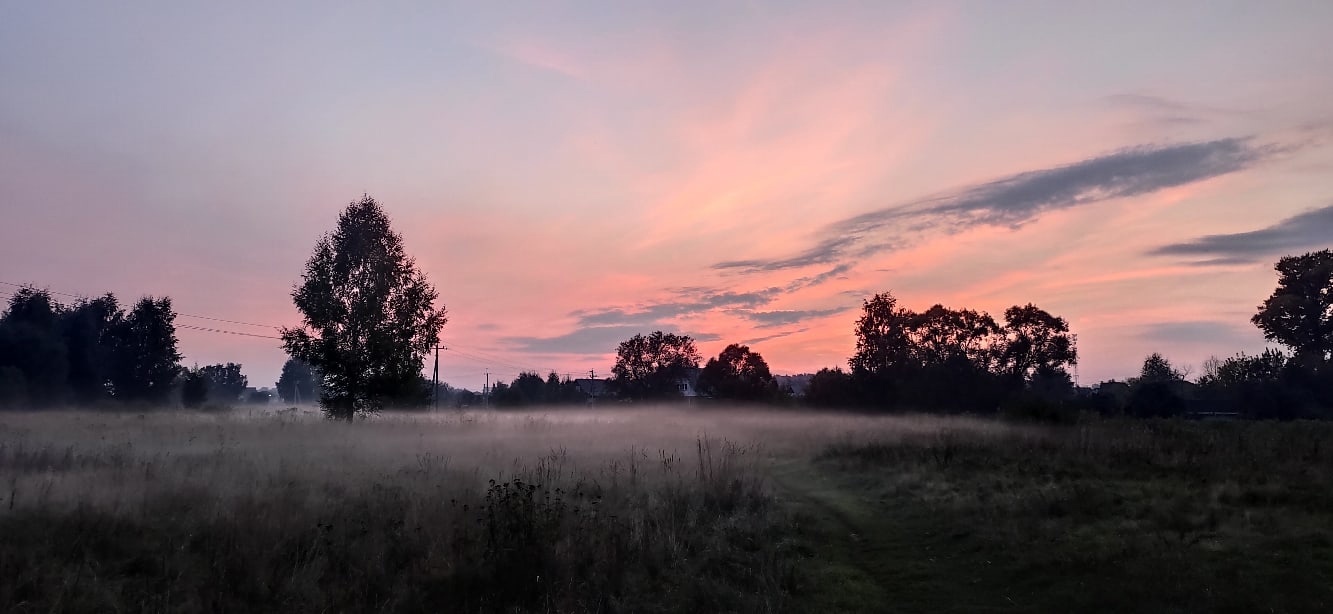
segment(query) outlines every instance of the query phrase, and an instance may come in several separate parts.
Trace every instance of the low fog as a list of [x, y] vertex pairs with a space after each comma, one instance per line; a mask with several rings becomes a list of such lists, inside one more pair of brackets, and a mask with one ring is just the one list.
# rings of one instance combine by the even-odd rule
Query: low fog
[[702, 458], [763, 481], [774, 464], [815, 454], [822, 447], [835, 442], [880, 441], [961, 432], [979, 434], [1013, 432], [1016, 427], [968, 418], [929, 416], [870, 416], [847, 413], [663, 406], [575, 410], [566, 407], [525, 411], [387, 412], [349, 424], [325, 419], [314, 406], [281, 410], [244, 409], [221, 412], [101, 413], [84, 411], [9, 413], [0, 425], [0, 484], [6, 489], [1, 509], [87, 504], [128, 512], [147, 499], [163, 493], [194, 492], [211, 500], [256, 496], [262, 491], [279, 491], [310, 506], [343, 490], [398, 484], [469, 492], [485, 486], [489, 480], [523, 479], [561, 482], [586, 478], [609, 486], [621, 480], [659, 480], [684, 471], [695, 478]]

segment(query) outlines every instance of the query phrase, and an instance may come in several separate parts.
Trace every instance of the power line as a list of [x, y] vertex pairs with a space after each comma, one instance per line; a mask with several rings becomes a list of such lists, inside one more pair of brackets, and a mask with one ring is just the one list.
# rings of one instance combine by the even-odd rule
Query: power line
[[184, 324], [177, 324], [174, 328], [233, 335], [278, 340], [283, 340], [279, 337], [227, 330], [210, 328]]
[[178, 316], [215, 321], [234, 324], [251, 326], [263, 328], [278, 329], [283, 328], [275, 325], [262, 324], [240, 321], [197, 315], [182, 313], [177, 313]]
[[[479, 364], [500, 366], [507, 370], [490, 372], [505, 375], [518, 375], [526, 372], [541, 373], [543, 369], [535, 368], [531, 365], [525, 365], [499, 358], [485, 351], [473, 348], [462, 350], [451, 343], [447, 350]], [[265, 339], [281, 340], [281, 337], [187, 324], [176, 324], [176, 328], [195, 331]], [[276, 330], [283, 328], [275, 325], [187, 313], [176, 312], [176, 316]], [[94, 295], [72, 293], [40, 288], [49, 294], [80, 299], [86, 299]], [[23, 284], [0, 280], [0, 284], [17, 288], [39, 288], [33, 284]], [[11, 298], [17, 294], [11, 291], [2, 298]]]
[[517, 370], [521, 372], [528, 371], [539, 372], [539, 369], [534, 369], [529, 365], [522, 365], [482, 355], [480, 351], [474, 350], [471, 352], [458, 350], [456, 345], [451, 345], [449, 351], [464, 357], [473, 359], [474, 361], [493, 364]]
[[[276, 329], [283, 328], [280, 326], [220, 318], [195, 314], [183, 313], [177, 312], [177, 316], [222, 322], [226, 323], [251, 326], [263, 328]], [[52, 290], [43, 288], [43, 290], [51, 294], [81, 299], [86, 299], [94, 295], [86, 294], [77, 294]], [[0, 284], [21, 288], [37, 288], [37, 286], [30, 284], [21, 284], [5, 281], [0, 281]]]

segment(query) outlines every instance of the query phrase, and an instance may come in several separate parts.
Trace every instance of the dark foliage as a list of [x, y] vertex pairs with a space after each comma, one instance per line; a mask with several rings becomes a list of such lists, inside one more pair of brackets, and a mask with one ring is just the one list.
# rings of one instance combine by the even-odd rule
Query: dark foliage
[[613, 369], [613, 382], [616, 392], [623, 398], [637, 400], [656, 400], [680, 397], [679, 383], [687, 374], [689, 369], [698, 367], [700, 356], [691, 337], [657, 331], [649, 335], [636, 335], [618, 346], [616, 363]]
[[995, 412], [1005, 401], [1033, 392], [1039, 397], [1055, 400], [1072, 392], [1067, 369], [1077, 362], [1077, 352], [1066, 321], [1030, 304], [1006, 310], [1004, 327], [986, 313], [967, 309], [955, 310], [936, 304], [921, 314], [899, 306], [892, 294], [881, 293], [866, 301], [855, 329], [857, 340], [856, 351], [849, 361], [852, 390], [836, 396], [855, 396], [863, 406], [882, 408], [901, 407], [930, 410]]
[[116, 398], [125, 400], [158, 403], [166, 401], [181, 370], [174, 324], [175, 315], [170, 298], [146, 297], [137, 302], [123, 322], [115, 339], [111, 372], [111, 382]]
[[702, 394], [718, 399], [751, 402], [776, 400], [779, 393], [774, 379], [766, 362], [761, 355], [750, 350], [749, 346], [730, 344], [715, 358], [709, 359], [699, 376], [699, 389]]
[[840, 368], [830, 369], [826, 368], [818, 371], [811, 378], [806, 388], [804, 399], [806, 404], [817, 407], [838, 408], [845, 408], [852, 407], [858, 404], [858, 396], [855, 392], [851, 375]]
[[248, 386], [248, 378], [241, 373], [241, 365], [234, 363], [206, 365], [198, 369], [199, 373], [206, 381], [208, 390], [207, 396], [210, 401], [225, 405], [233, 404], [240, 401]]
[[306, 403], [317, 401], [321, 386], [318, 372], [311, 368], [307, 363], [290, 357], [283, 365], [280, 377], [275, 386], [282, 401], [289, 404]]
[[14, 295], [0, 322], [0, 406], [44, 407], [65, 403], [91, 404], [111, 400], [143, 402], [163, 402], [170, 394], [180, 369], [171, 299], [146, 297], [138, 302], [127, 316], [113, 294], [78, 301], [69, 307], [54, 301], [48, 291], [24, 287]]
[[373, 412], [417, 395], [424, 356], [438, 344], [438, 333], [446, 321], [444, 307], [434, 308], [437, 292], [405, 251], [401, 236], [392, 230], [388, 216], [376, 201], [368, 196], [350, 204], [340, 216], [336, 229], [319, 240], [292, 298], [305, 319], [302, 326], [282, 330], [284, 347], [292, 357], [305, 361], [324, 376], [320, 403], [329, 417], [350, 420], [357, 414]]
[[544, 379], [535, 372], [524, 372], [507, 385], [502, 382], [497, 383], [492, 392], [492, 401], [495, 406], [509, 408], [539, 405], [581, 404], [586, 400], [573, 381], [567, 378], [562, 380], [557, 373], [552, 372]]
[[1184, 414], [1186, 409], [1185, 401], [1170, 381], [1146, 381], [1135, 386], [1126, 407], [1126, 412], [1131, 416], [1143, 418], [1180, 416]]
[[1297, 256], [1282, 257], [1274, 267], [1279, 274], [1278, 286], [1253, 317], [1251, 321], [1264, 332], [1266, 338], [1289, 346], [1302, 362], [1319, 363], [1326, 362], [1333, 351], [1333, 250], [1324, 250]]
[[114, 295], [107, 294], [96, 299], [79, 301], [64, 313], [63, 328], [69, 360], [68, 382], [72, 401], [83, 404], [93, 403], [109, 399], [112, 391], [110, 383], [116, 336], [123, 323], [125, 315]]
[[181, 401], [183, 406], [187, 408], [200, 408], [208, 401], [209, 387], [209, 380], [197, 367], [183, 371], [181, 387]]
[[0, 368], [8, 367], [8, 374], [0, 377], [8, 382], [2, 386], [9, 389], [6, 395], [13, 397], [13, 403], [25, 403], [37, 406], [53, 405], [64, 401], [68, 391], [69, 353], [60, 326], [62, 307], [53, 300], [48, 292], [31, 288], [22, 288], [11, 298], [7, 312], [0, 322]]

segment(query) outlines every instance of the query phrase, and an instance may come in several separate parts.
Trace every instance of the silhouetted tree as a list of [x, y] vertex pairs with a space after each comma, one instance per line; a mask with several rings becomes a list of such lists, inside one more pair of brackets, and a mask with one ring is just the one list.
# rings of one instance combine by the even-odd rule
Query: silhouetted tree
[[199, 408], [208, 400], [209, 383], [208, 378], [201, 372], [199, 367], [184, 370], [182, 379], [181, 396], [182, 405], [187, 408]]
[[1126, 408], [1128, 414], [1139, 417], [1168, 417], [1182, 415], [1185, 411], [1185, 401], [1180, 392], [1184, 384], [1184, 373], [1176, 368], [1164, 357], [1158, 353], [1154, 353], [1146, 358], [1141, 368], [1139, 376], [1130, 381], [1132, 390]]
[[1140, 384], [1153, 383], [1167, 383], [1179, 381], [1183, 381], [1185, 376], [1184, 372], [1174, 367], [1162, 354], [1156, 352], [1146, 357], [1141, 369], [1140, 373], [1134, 383]]
[[1291, 419], [1299, 416], [1307, 392], [1301, 384], [1303, 369], [1282, 352], [1274, 349], [1269, 349], [1258, 355], [1239, 354], [1221, 361], [1212, 359], [1205, 363], [1205, 372], [1197, 381], [1206, 396], [1212, 399], [1232, 402], [1241, 416], [1258, 419]]
[[1186, 408], [1185, 401], [1173, 388], [1170, 384], [1162, 382], [1147, 382], [1134, 387], [1126, 407], [1126, 413], [1136, 417], [1169, 417], [1178, 416], [1184, 413]]
[[557, 373], [551, 371], [548, 375], [544, 385], [542, 394], [544, 403], [552, 404], [567, 402], [564, 398], [562, 384], [560, 379]]
[[1028, 385], [1029, 391], [1037, 398], [1049, 402], [1065, 400], [1073, 396], [1074, 392], [1074, 383], [1069, 373], [1062, 369], [1043, 366], [1039, 368], [1032, 376]]
[[[506, 405], [517, 406], [542, 404], [545, 400], [545, 380], [535, 372], [525, 372], [519, 374], [509, 387], [510, 398]], [[497, 399], [497, 405], [501, 403]]]
[[543, 392], [545, 404], [564, 404], [581, 403], [585, 401], [584, 395], [573, 380], [567, 377], [562, 380], [556, 372], [550, 372], [547, 377]]
[[502, 381], [497, 381], [486, 394], [488, 403], [492, 405], [504, 406], [509, 403], [510, 395], [510, 387]]
[[938, 304], [921, 313], [905, 312], [910, 359], [896, 374], [897, 400], [899, 404], [921, 408], [955, 410], [994, 411], [1005, 393], [993, 370], [998, 360], [996, 346], [1000, 340], [998, 324], [987, 313], [970, 310], [953, 310]]
[[1029, 303], [1025, 306], [1013, 306], [1006, 310], [1004, 330], [1005, 339], [1000, 350], [1002, 369], [1011, 376], [1029, 382], [1037, 372], [1045, 372], [1048, 376], [1057, 372], [1065, 372], [1077, 363], [1077, 350], [1067, 322]]
[[612, 371], [614, 378], [612, 382], [620, 397], [632, 399], [664, 399], [680, 397], [679, 382], [693, 368], [697, 368], [700, 356], [691, 337], [657, 331], [647, 336], [637, 335], [619, 345], [617, 352], [617, 359]]
[[288, 404], [317, 402], [320, 388], [318, 374], [307, 363], [290, 357], [283, 365], [279, 380], [274, 384], [282, 401]]
[[[1009, 376], [1012, 383], [1006, 384], [1004, 374], [1008, 372], [1005, 351], [1010, 345], [1004, 333], [992, 317], [985, 313], [967, 309], [955, 310], [936, 304], [920, 314], [899, 306], [892, 294], [881, 293], [866, 301], [855, 329], [857, 341], [856, 351], [849, 361], [855, 391], [864, 403], [874, 406], [902, 405], [928, 409], [943, 409], [993, 411], [1012, 388], [1021, 389], [1031, 371], [1036, 371], [1038, 360], [1029, 355], [1045, 348], [1032, 349], [1049, 337], [1048, 331], [1020, 319], [1033, 311], [1050, 316], [1032, 307], [1010, 309], [1016, 326], [1006, 331], [1015, 338], [1012, 360], [1023, 361], [1023, 367], [1011, 367], [1019, 375]], [[1062, 320], [1050, 318], [1054, 324], [1063, 324]]]
[[175, 315], [169, 298], [146, 297], [139, 300], [117, 329], [113, 353], [114, 363], [111, 372], [112, 388], [117, 399], [135, 401], [161, 402], [166, 399], [181, 368], [174, 326]]
[[389, 218], [378, 203], [368, 196], [350, 204], [341, 214], [335, 232], [320, 238], [306, 267], [302, 282], [293, 293], [293, 300], [305, 319], [301, 327], [282, 329], [283, 344], [288, 353], [317, 369], [323, 375], [322, 407], [329, 416], [350, 421], [357, 413], [374, 412], [418, 386], [424, 357], [437, 344], [439, 331], [447, 320], [444, 307], [434, 308], [437, 292], [405, 251], [401, 236], [392, 230]]
[[897, 306], [897, 301], [889, 292], [874, 295], [871, 299], [864, 301], [862, 314], [855, 326], [856, 344], [855, 354], [849, 359], [849, 365], [853, 372], [874, 375], [888, 375], [893, 369], [909, 363], [912, 357], [912, 342], [908, 335], [915, 313]]
[[750, 350], [748, 346], [731, 343], [715, 358], [710, 358], [700, 374], [698, 384], [701, 393], [719, 399], [743, 401], [761, 401], [774, 399], [778, 393], [775, 381], [766, 362], [761, 355]]
[[67, 391], [68, 353], [59, 326], [61, 306], [52, 300], [49, 291], [26, 287], [17, 291], [10, 299], [8, 308], [0, 322], [0, 369], [5, 369], [4, 386], [11, 405], [29, 404], [43, 406], [62, 402]]
[[13, 409], [22, 408], [27, 399], [26, 379], [20, 369], [11, 365], [0, 366], [0, 408]]
[[953, 310], [937, 304], [926, 311], [906, 318], [910, 354], [914, 365], [922, 366], [967, 363], [983, 371], [989, 371], [995, 358], [994, 345], [1000, 328], [989, 314], [972, 310]]
[[1281, 343], [1293, 349], [1299, 362], [1310, 364], [1326, 362], [1333, 349], [1333, 250], [1324, 250], [1297, 256], [1282, 257], [1274, 267], [1279, 274], [1278, 286], [1252, 318], [1252, 322], [1262, 330], [1267, 339]]
[[830, 369], [824, 368], [814, 374], [807, 385], [804, 396], [804, 402], [810, 406], [835, 408], [848, 407], [858, 404], [852, 376], [839, 368]]
[[91, 403], [109, 398], [110, 394], [117, 332], [122, 325], [125, 315], [114, 295], [109, 293], [101, 297], [89, 300], [81, 300], [62, 314], [63, 332], [69, 360], [69, 387], [74, 400], [81, 403]]
[[233, 404], [240, 401], [248, 386], [248, 379], [241, 371], [241, 365], [234, 363], [208, 365], [198, 369], [199, 373], [207, 383], [207, 396], [210, 401], [226, 404]]

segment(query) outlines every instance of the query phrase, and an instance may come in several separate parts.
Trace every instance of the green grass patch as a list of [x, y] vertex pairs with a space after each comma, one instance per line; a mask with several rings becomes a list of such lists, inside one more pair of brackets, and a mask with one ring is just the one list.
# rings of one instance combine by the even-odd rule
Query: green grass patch
[[945, 431], [883, 441], [842, 442], [829, 445], [817, 457], [812, 470], [791, 479], [798, 491], [819, 483], [825, 505], [835, 507], [856, 526], [865, 545], [848, 553], [874, 578], [883, 606], [861, 611], [1318, 612], [1333, 609], [1333, 458], [1326, 446], [1333, 429], [1324, 424], [1111, 422], [1060, 429], [958, 433]]

